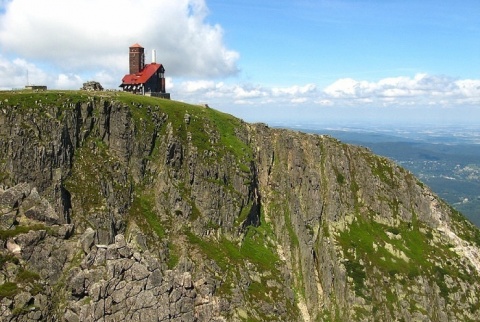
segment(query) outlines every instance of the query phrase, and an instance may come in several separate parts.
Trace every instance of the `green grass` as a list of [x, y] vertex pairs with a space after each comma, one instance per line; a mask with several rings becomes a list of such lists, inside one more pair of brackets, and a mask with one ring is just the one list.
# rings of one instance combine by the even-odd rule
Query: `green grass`
[[169, 251], [168, 256], [167, 267], [170, 269], [174, 269], [179, 262], [179, 257], [177, 251], [178, 253], [177, 247], [170, 242], [169, 241], [168, 246]]
[[440, 289], [440, 295], [445, 299], [448, 301], [448, 298], [449, 290], [445, 282], [445, 276], [450, 274], [449, 273], [446, 269], [436, 266], [434, 268], [434, 273], [436, 278], [436, 282]]
[[355, 293], [358, 295], [362, 295], [365, 285], [365, 281], [366, 275], [364, 267], [358, 262], [354, 261], [347, 261], [344, 263], [348, 276], [353, 277]]
[[[18, 258], [17, 258], [13, 255], [6, 253], [8, 254], [0, 254], [0, 269], [2, 269], [6, 263], [11, 263], [18, 264], [19, 262]], [[0, 239], [2, 239], [1, 237]]]
[[16, 283], [11, 282], [7, 282], [5, 283], [0, 285], [0, 300], [4, 298], [13, 298], [19, 291], [19, 289]]
[[241, 121], [233, 116], [210, 109], [206, 109], [207, 115], [213, 122], [217, 129], [220, 134], [221, 139], [221, 143], [236, 156], [244, 156], [246, 153], [250, 158], [252, 153], [250, 146], [240, 140], [236, 135], [235, 130], [241, 126]]
[[[171, 100], [165, 100], [153, 97], [141, 96], [124, 93], [119, 93], [117, 100], [131, 107], [132, 115], [136, 121], [152, 119], [148, 113], [146, 108], [149, 107], [154, 111], [168, 114], [167, 122], [172, 123], [172, 128], [177, 137], [181, 138], [184, 143], [187, 139], [187, 132], [192, 133], [192, 144], [198, 148], [200, 152], [213, 149], [222, 155], [227, 151], [238, 157], [251, 157], [252, 152], [250, 147], [239, 139], [236, 134], [236, 129], [241, 127], [241, 121], [233, 116], [213, 109]], [[220, 142], [211, 142], [213, 132], [219, 135]], [[190, 114], [190, 120], [188, 124], [184, 120], [185, 114]], [[243, 168], [248, 167], [244, 165]]]
[[[418, 270], [423, 271], [431, 268], [431, 265], [426, 259], [425, 255], [433, 251], [424, 235], [417, 227], [409, 229], [407, 225], [400, 227], [390, 227], [362, 217], [357, 217], [350, 227], [350, 231], [343, 231], [339, 236], [339, 241], [345, 250], [350, 249], [354, 249], [358, 256], [362, 257], [373, 265], [381, 269], [385, 272], [389, 272], [393, 271], [406, 274]], [[402, 251], [409, 260], [408, 262], [401, 258], [395, 256], [388, 251], [385, 247], [386, 243], [392, 244], [393, 248]], [[401, 234], [401, 239], [390, 239], [385, 232], [390, 231], [396, 235]], [[377, 246], [377, 249], [374, 248], [374, 242]]]
[[[22, 91], [2, 91], [0, 95], [0, 99], [4, 105], [30, 110], [36, 113], [45, 113], [48, 109], [57, 108], [60, 115], [65, 110], [73, 110], [75, 103], [91, 101], [98, 105], [101, 100], [113, 102], [117, 101], [129, 108], [132, 117], [138, 126], [143, 121], [145, 131], [152, 133], [155, 128], [155, 121], [153, 117], [153, 112], [159, 116], [163, 113], [169, 116], [167, 122], [171, 123], [175, 133], [185, 142], [187, 137], [186, 132], [193, 132], [192, 141], [201, 151], [214, 148], [225, 147], [225, 151], [221, 152], [229, 151], [237, 156], [251, 156], [251, 148], [237, 137], [236, 130], [241, 127], [241, 120], [230, 115], [213, 109], [171, 100], [160, 99], [155, 97], [144, 96], [121, 92], [104, 92], [68, 91], [46, 91], [42, 92]], [[215, 143], [210, 143], [211, 136], [206, 129], [218, 133], [221, 142]], [[186, 124], [184, 120], [185, 113], [190, 115], [190, 123]]]
[[217, 265], [224, 271], [230, 266], [234, 264], [239, 262], [242, 258], [239, 248], [230, 241], [224, 238], [219, 242], [209, 240], [205, 240], [197, 236], [188, 229], [184, 231], [190, 243], [197, 246], [205, 255], [209, 259], [214, 260]]
[[250, 202], [242, 208], [242, 209], [239, 216], [235, 219], [235, 225], [238, 226], [244, 222], [247, 219], [253, 205], [253, 201]]
[[196, 245], [200, 248], [207, 258], [212, 259], [224, 270], [233, 265], [243, 265], [246, 259], [262, 271], [276, 271], [279, 258], [272, 246], [266, 243], [267, 236], [270, 236], [274, 233], [266, 223], [263, 223], [258, 227], [249, 226], [243, 240], [239, 245], [223, 237], [220, 241], [207, 240], [200, 238], [187, 229], [185, 233], [191, 244]]
[[36, 282], [40, 280], [40, 275], [36, 273], [22, 268], [22, 269], [19, 270], [16, 277], [16, 281], [22, 283], [31, 283]]
[[4, 105], [15, 106], [18, 108], [27, 108], [34, 107], [38, 110], [42, 110], [42, 107], [53, 106], [61, 107], [66, 103], [76, 103], [88, 100], [88, 98], [96, 95], [93, 93], [81, 91], [67, 91], [53, 90], [36, 92], [27, 90], [22, 90], [20, 91], [0, 91], [0, 99]]
[[298, 238], [298, 237], [295, 232], [291, 219], [290, 212], [288, 209], [284, 209], [283, 211], [284, 215], [286, 228], [291, 242], [292, 249], [298, 248], [300, 244]]
[[[9, 238], [14, 237], [20, 234], [28, 233], [29, 231], [33, 230], [37, 231], [38, 230], [48, 230], [46, 226], [42, 224], [36, 224], [32, 225], [27, 225], [29, 226], [23, 225], [18, 225], [13, 228], [15, 229], [5, 230], [0, 230], [0, 239], [5, 240]], [[1, 259], [0, 262], [1, 264]]]
[[248, 293], [258, 301], [263, 301], [268, 302], [271, 300], [266, 292], [266, 286], [261, 283], [254, 281], [249, 285], [248, 289]]
[[111, 175], [112, 167], [110, 162], [111, 158], [105, 143], [92, 137], [80, 148], [76, 150], [74, 159], [75, 159], [71, 174], [65, 182], [66, 187], [77, 200], [78, 204], [86, 214], [97, 209], [104, 207], [106, 203], [105, 197], [99, 188], [104, 181], [112, 181]]
[[248, 258], [252, 262], [258, 266], [262, 270], [275, 270], [278, 263], [279, 259], [278, 255], [265, 243], [268, 232], [265, 232], [265, 228], [261, 226], [257, 227], [249, 226], [243, 242], [241, 246], [240, 251], [243, 257]]
[[134, 198], [132, 204], [130, 208], [129, 213], [130, 220], [134, 220], [143, 232], [149, 234], [154, 233], [158, 238], [163, 239], [166, 235], [165, 229], [163, 225], [162, 225], [155, 209], [153, 195], [143, 194], [136, 193]]
[[147, 238], [147, 240], [151, 247], [157, 247], [157, 241], [167, 241], [168, 249], [167, 268], [172, 269], [179, 263], [178, 247], [169, 240], [168, 241], [167, 228], [165, 224], [158, 215], [155, 206], [155, 202], [153, 194], [142, 194], [138, 188], [129, 211], [128, 218], [129, 221], [134, 221]]
[[345, 176], [341, 173], [340, 172], [335, 166], [333, 169], [336, 175], [336, 179], [337, 183], [341, 185], [345, 184], [346, 178], [345, 180]]
[[[448, 300], [449, 289], [445, 281], [446, 276], [469, 283], [475, 278], [466, 271], [448, 263], [459, 256], [451, 250], [448, 245], [438, 244], [431, 244], [433, 233], [431, 229], [418, 222], [414, 215], [411, 223], [404, 222], [399, 226], [393, 227], [378, 223], [372, 219], [358, 216], [348, 229], [337, 234], [337, 242], [342, 248], [346, 259], [345, 266], [347, 273], [354, 281], [354, 289], [357, 295], [366, 296], [365, 280], [375, 278], [373, 268], [383, 276], [398, 279], [404, 285], [414, 283], [416, 276], [430, 276], [440, 289], [440, 295]], [[387, 242], [395, 250], [400, 251], [406, 256], [407, 260], [391, 253], [385, 248]], [[400, 238], [388, 238], [387, 231]], [[442, 268], [438, 263], [445, 263]]]
[[[272, 278], [281, 283], [281, 274], [278, 268], [280, 264], [280, 260], [273, 242], [275, 235], [272, 226], [266, 223], [262, 214], [260, 217], [260, 224], [258, 227], [250, 226], [248, 227], [241, 245], [239, 248], [234, 244], [235, 249], [232, 249], [241, 261], [236, 264], [238, 266], [244, 264], [245, 260], [256, 265], [256, 269], [259, 273], [268, 272], [271, 274], [268, 278]], [[254, 302], [266, 302], [271, 303], [283, 298], [283, 294], [280, 294], [277, 288], [271, 288], [266, 285], [265, 280], [261, 282], [257, 281], [252, 281], [249, 286], [247, 292]], [[276, 316], [270, 312], [264, 312], [260, 310], [259, 315], [260, 320], [265, 321], [273, 321], [278, 320]], [[286, 305], [292, 313], [298, 311], [294, 304], [287, 301]]]
[[395, 187], [394, 170], [393, 164], [387, 159], [383, 157], [378, 156], [371, 154], [365, 154], [366, 158], [370, 161], [372, 172], [372, 174], [378, 177], [382, 181], [391, 187]]

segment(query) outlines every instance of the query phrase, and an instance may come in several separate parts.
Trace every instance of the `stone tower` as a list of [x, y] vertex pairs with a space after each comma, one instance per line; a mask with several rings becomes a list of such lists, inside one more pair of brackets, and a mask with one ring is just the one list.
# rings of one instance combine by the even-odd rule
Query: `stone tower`
[[137, 43], [129, 47], [129, 66], [130, 74], [134, 74], [138, 73], [142, 70], [143, 70], [145, 65], [145, 61], [144, 48]]

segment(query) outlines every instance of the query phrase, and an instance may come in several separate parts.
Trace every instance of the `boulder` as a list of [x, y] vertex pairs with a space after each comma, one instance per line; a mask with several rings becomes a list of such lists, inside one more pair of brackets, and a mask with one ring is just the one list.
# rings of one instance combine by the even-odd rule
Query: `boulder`
[[16, 255], [20, 254], [22, 249], [21, 248], [16, 242], [11, 239], [8, 239], [6, 245], [7, 250]]
[[90, 227], [85, 230], [85, 232], [80, 236], [79, 241], [79, 245], [83, 250], [85, 253], [89, 253], [90, 250], [94, 243], [96, 235], [96, 232]]
[[22, 200], [29, 194], [31, 189], [29, 183], [21, 183], [9, 189], [0, 194], [0, 209], [4, 207], [11, 209], [18, 207]]
[[99, 82], [95, 81], [89, 81], [84, 83], [81, 89], [81, 90], [92, 91], [103, 91], [104, 89], [102, 85]]

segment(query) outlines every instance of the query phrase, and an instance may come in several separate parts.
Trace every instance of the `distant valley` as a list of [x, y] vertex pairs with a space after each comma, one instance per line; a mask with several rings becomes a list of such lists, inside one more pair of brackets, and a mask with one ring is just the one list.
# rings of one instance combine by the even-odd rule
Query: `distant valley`
[[476, 225], [480, 227], [480, 132], [473, 127], [441, 127], [437, 128], [413, 127], [396, 129], [349, 127], [324, 127], [312, 125], [310, 126], [297, 126], [292, 128], [306, 132], [329, 135], [344, 142], [367, 147], [377, 154], [388, 157], [415, 174], [423, 182], [428, 185], [442, 198], [463, 214]]

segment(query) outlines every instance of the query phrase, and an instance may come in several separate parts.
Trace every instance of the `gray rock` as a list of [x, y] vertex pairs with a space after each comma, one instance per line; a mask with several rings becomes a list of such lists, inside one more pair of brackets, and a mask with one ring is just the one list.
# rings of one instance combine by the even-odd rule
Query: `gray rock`
[[150, 289], [158, 287], [162, 285], [163, 280], [163, 276], [160, 270], [159, 269], [155, 269], [148, 277], [148, 278], [146, 286], [146, 290], [150, 290]]
[[88, 253], [90, 249], [93, 245], [95, 240], [96, 233], [93, 229], [89, 227], [85, 231], [81, 236], [79, 239], [79, 246], [83, 249], [84, 253]]
[[24, 198], [30, 194], [31, 188], [29, 184], [24, 182], [17, 185], [6, 190], [7, 191], [0, 192], [0, 206], [8, 207], [6, 209], [12, 209], [18, 207]]
[[66, 322], [80, 322], [80, 319], [78, 315], [70, 310], [67, 310], [64, 315], [64, 318]]
[[0, 214], [0, 229], [4, 230], [8, 230], [14, 227], [15, 224], [18, 224], [17, 219], [18, 214], [18, 210], [13, 210], [7, 209], [4, 214]]
[[108, 245], [106, 251], [106, 260], [114, 260], [120, 258], [119, 250], [117, 245], [115, 244], [110, 244], [112, 245]]
[[52, 227], [51, 231], [56, 237], [64, 239], [68, 239], [72, 236], [74, 232], [75, 226], [74, 224], [65, 224], [54, 227]]
[[117, 248], [123, 248], [127, 246], [127, 244], [125, 238], [123, 234], [119, 234], [115, 236], [115, 243], [117, 246]]
[[6, 249], [10, 252], [16, 255], [18, 255], [20, 254], [22, 250], [21, 246], [16, 243], [15, 242], [14, 240], [10, 239], [6, 241]]
[[147, 268], [143, 265], [137, 262], [135, 262], [132, 266], [130, 270], [130, 272], [132, 276], [132, 280], [137, 281], [143, 280], [146, 278], [150, 275], [150, 273]]
[[80, 298], [84, 296], [85, 296], [85, 291], [86, 291], [85, 287], [86, 275], [84, 271], [80, 271], [70, 280], [69, 285], [70, 289], [71, 287], [71, 292], [73, 296]]
[[20, 309], [20, 310], [26, 307], [30, 304], [32, 304], [34, 299], [30, 293], [26, 292], [21, 292], [15, 296], [14, 301], [14, 308], [18, 310]]
[[45, 239], [47, 235], [46, 231], [44, 230], [32, 230], [27, 233], [18, 235], [15, 239], [16, 243], [23, 249], [30, 248], [39, 244], [39, 242]]
[[128, 295], [129, 289], [125, 287], [121, 288], [116, 290], [112, 292], [111, 297], [113, 302], [116, 303], [121, 303], [125, 301], [127, 299]]
[[42, 312], [37, 310], [35, 310], [27, 313], [27, 317], [29, 320], [38, 321], [42, 320], [44, 317]]
[[49, 202], [45, 199], [40, 196], [36, 188], [32, 188], [30, 195], [24, 200], [23, 204], [25, 215], [27, 218], [39, 221], [44, 222], [51, 225], [60, 223], [60, 219], [55, 210]]
[[102, 86], [99, 82], [95, 81], [89, 81], [85, 83], [83, 83], [81, 90], [90, 91], [102, 91], [104, 90]]

